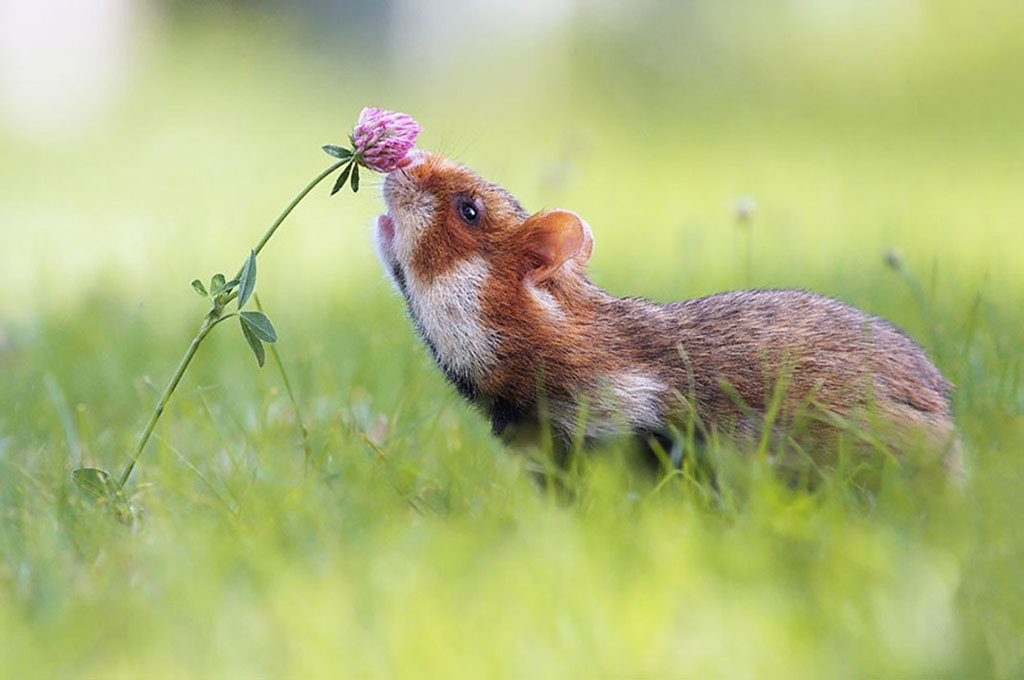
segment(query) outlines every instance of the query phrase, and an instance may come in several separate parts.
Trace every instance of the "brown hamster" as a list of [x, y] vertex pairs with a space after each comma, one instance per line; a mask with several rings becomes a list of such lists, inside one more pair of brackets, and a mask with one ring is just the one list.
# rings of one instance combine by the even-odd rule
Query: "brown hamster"
[[556, 442], [567, 448], [579, 431], [588, 443], [625, 434], [667, 443], [674, 429], [692, 417], [701, 435], [722, 434], [759, 440], [769, 411], [769, 431], [779, 435], [804, 417], [803, 430], [816, 452], [826, 451], [847, 423], [872, 430], [894, 452], [923, 444], [946, 458], [950, 467], [959, 467], [959, 447], [952, 421], [949, 394], [951, 387], [915, 342], [884, 320], [832, 299], [798, 290], [757, 290], [730, 292], [669, 304], [612, 296], [589, 281], [584, 270], [594, 245], [590, 227], [574, 212], [554, 209], [529, 215], [509, 192], [439, 155], [415, 151], [405, 166], [387, 175], [382, 190], [388, 213], [379, 217], [375, 234], [379, 258], [406, 302], [408, 314], [436, 362], [458, 392], [489, 415], [494, 433], [510, 441], [535, 430], [542, 417], [548, 418]]

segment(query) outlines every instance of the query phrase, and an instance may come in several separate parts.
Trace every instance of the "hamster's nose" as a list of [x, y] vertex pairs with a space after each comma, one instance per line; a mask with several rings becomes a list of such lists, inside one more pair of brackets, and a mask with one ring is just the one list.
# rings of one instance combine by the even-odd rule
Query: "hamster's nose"
[[414, 149], [409, 152], [402, 161], [399, 162], [398, 168], [401, 170], [407, 170], [420, 164], [424, 161], [427, 155], [424, 151]]

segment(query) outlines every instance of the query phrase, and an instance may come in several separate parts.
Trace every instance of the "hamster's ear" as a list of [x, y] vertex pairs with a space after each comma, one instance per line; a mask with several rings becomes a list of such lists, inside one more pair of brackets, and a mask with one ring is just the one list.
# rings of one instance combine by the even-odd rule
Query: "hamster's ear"
[[527, 240], [526, 244], [527, 250], [535, 255], [541, 260], [541, 265], [532, 272], [533, 281], [539, 282], [549, 279], [567, 262], [571, 260], [584, 264], [589, 260], [593, 252], [593, 236], [589, 225], [575, 213], [567, 210], [550, 210], [540, 212], [527, 219], [523, 228]]

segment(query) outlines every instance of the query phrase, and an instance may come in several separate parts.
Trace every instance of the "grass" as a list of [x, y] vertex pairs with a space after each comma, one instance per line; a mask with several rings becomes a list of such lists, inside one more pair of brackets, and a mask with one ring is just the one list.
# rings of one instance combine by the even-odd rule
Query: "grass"
[[[292, 78], [304, 58], [273, 43], [239, 55], [220, 28], [183, 32], [175, 45], [152, 48], [150, 74], [111, 124], [55, 152], [4, 139], [0, 148], [19, 171], [2, 201], [0, 327], [0, 670], [35, 676], [434, 676], [1015, 677], [1024, 674], [1024, 465], [1024, 356], [1019, 223], [1021, 168], [1006, 158], [1021, 146], [960, 97], [1009, 97], [985, 70], [956, 92], [919, 63], [910, 86], [915, 98], [861, 103], [858, 116], [840, 95], [814, 95], [813, 73], [786, 106], [764, 94], [748, 113], [700, 89], [654, 113], [612, 101], [585, 70], [569, 72], [579, 98], [568, 112], [484, 115], [460, 105], [457, 77], [448, 101], [404, 81], [381, 87], [353, 78], [351, 92], [324, 94], [310, 76]], [[141, 519], [128, 529], [76, 492], [68, 473], [83, 462], [118, 470], [204, 310], [187, 281], [238, 266], [247, 247], [295, 190], [329, 161], [317, 152], [363, 104], [379, 96], [423, 119], [426, 147], [446, 149], [517, 193], [527, 206], [562, 205], [579, 210], [595, 229], [594, 278], [612, 291], [672, 300], [745, 285], [812, 287], [886, 316], [918, 338], [957, 387], [955, 405], [973, 473], [962, 494], [893, 469], [869, 499], [839, 473], [814, 492], [788, 489], [756, 455], [720, 450], [721, 491], [679, 475], [661, 484], [638, 473], [614, 450], [588, 461], [567, 501], [534, 484], [523, 459], [503, 449], [432, 367], [374, 262], [364, 226], [378, 206], [372, 187], [332, 200], [322, 190], [300, 208], [260, 260], [260, 299], [279, 330], [279, 348], [307, 422], [320, 474], [310, 474], [289, 399], [271, 366], [259, 371], [230, 323], [212, 333], [161, 422], [130, 487]], [[759, 203], [749, 228], [737, 225], [731, 212], [736, 196], [750, 193]], [[948, 100], [963, 116], [919, 120], [918, 102]], [[624, 161], [620, 142], [638, 119], [644, 124]], [[903, 254], [904, 275], [884, 266], [888, 247]], [[166, 89], [177, 101], [150, 111], [144, 105]], [[199, 69], [188, 59], [213, 52], [216, 69]], [[951, 130], [964, 119], [976, 122], [949, 144]], [[52, 167], [89, 169], [53, 178]]]

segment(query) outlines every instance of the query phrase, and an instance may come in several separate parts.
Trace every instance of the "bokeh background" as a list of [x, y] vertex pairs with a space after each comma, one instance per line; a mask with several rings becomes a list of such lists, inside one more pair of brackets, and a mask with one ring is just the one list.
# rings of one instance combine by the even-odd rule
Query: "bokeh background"
[[[116, 0], [9, 2], [0, 11], [0, 149], [4, 157], [2, 205], [4, 310], [23, 314], [109, 279], [131, 280], [140, 300], [174, 304], [182, 280], [225, 265], [224, 256], [239, 251], [320, 164], [319, 144], [340, 140], [365, 103], [412, 112], [426, 129], [420, 145], [447, 152], [512, 190], [530, 207], [568, 205], [587, 216], [597, 230], [597, 276], [638, 292], [651, 292], [653, 279], [671, 278], [677, 295], [721, 288], [741, 267], [750, 285], [806, 285], [882, 277], [881, 253], [892, 246], [925, 270], [936, 265], [974, 285], [1019, 286], [1021, 158], [1021, 13], [1013, 3], [799, 0], [742, 6], [730, 3], [541, 1], [209, 3]], [[329, 291], [362, 295], [378, 281], [365, 236], [373, 199], [326, 201], [304, 205], [302, 225], [273, 247], [267, 275], [312, 276]], [[749, 244], [732, 219], [737, 200], [750, 196], [758, 209]]]
[[[0, 12], [0, 665], [57, 674], [280, 674], [564, 676], [569, 673], [819, 677], [1024, 674], [1024, 555], [1021, 450], [1024, 439], [1024, 197], [1024, 5], [996, 0], [774, 0], [752, 3], [640, 0], [382, 0], [374, 1], [2, 0]], [[233, 269], [290, 197], [330, 161], [319, 145], [341, 142], [366, 104], [409, 112], [425, 127], [419, 146], [449, 154], [515, 193], [527, 208], [564, 207], [580, 212], [596, 231], [592, 278], [613, 292], [675, 300], [737, 287], [808, 287], [882, 314], [918, 338], [958, 388], [956, 406], [975, 472], [962, 498], [900, 485], [868, 508], [842, 488], [796, 495], [748, 470], [741, 502], [708, 501], [693, 489], [655, 494], [615, 464], [588, 477], [575, 504], [546, 497], [429, 366], [373, 256], [369, 227], [380, 206], [377, 181], [331, 198], [325, 185], [306, 200], [261, 255], [259, 286], [322, 464], [320, 476], [305, 474], [295, 419], [271, 366], [258, 372], [235, 330], [218, 330], [203, 349], [140, 465], [136, 498], [145, 524], [127, 531], [81, 500], [66, 478], [80, 463], [117, 469], [205, 309], [188, 282]]]

